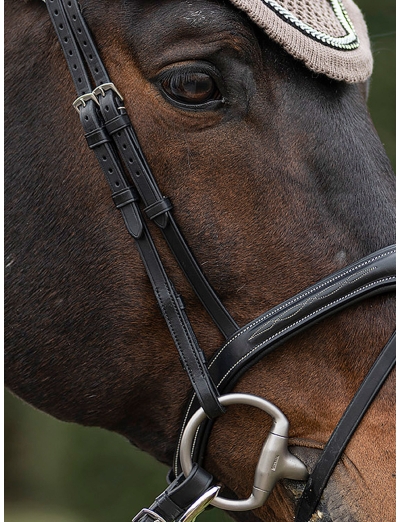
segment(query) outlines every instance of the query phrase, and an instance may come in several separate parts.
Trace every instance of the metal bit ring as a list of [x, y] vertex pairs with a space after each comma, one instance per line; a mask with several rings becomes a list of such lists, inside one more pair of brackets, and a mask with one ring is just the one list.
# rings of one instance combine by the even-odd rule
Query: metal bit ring
[[[282, 411], [269, 401], [253, 395], [235, 393], [219, 397], [222, 405], [243, 404], [259, 408], [269, 414], [273, 419], [273, 424], [264, 445], [256, 468], [252, 493], [247, 500], [230, 500], [218, 496], [211, 501], [212, 506], [231, 511], [246, 511], [260, 507], [264, 504], [278, 479], [286, 478], [298, 480], [307, 480], [308, 472], [304, 464], [289, 452], [287, 448], [289, 423]], [[201, 407], [193, 416], [188, 423], [183, 434], [180, 449], [180, 459], [183, 472], [186, 477], [191, 471], [193, 464], [191, 455], [192, 445], [199, 425], [207, 416]]]

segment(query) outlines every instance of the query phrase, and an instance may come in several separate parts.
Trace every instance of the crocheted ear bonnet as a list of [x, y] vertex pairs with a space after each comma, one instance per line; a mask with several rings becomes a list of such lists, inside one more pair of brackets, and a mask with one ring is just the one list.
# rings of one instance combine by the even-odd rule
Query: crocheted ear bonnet
[[373, 61], [368, 34], [365, 22], [359, 9], [351, 0], [230, 0], [237, 7], [247, 13], [251, 20], [264, 30], [269, 37], [284, 47], [287, 52], [304, 63], [308, 68], [317, 73], [321, 73], [331, 78], [352, 83], [365, 81], [372, 73]]

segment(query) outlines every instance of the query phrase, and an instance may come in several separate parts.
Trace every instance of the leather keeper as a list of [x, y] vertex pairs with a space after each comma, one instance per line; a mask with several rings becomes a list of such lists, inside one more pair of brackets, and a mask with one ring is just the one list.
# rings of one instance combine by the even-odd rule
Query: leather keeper
[[162, 214], [167, 212], [171, 210], [173, 207], [169, 198], [165, 197], [162, 198], [164, 199], [159, 200], [145, 208], [144, 210], [146, 214], [150, 220], [153, 220]]
[[111, 139], [108, 132], [107, 132], [106, 128], [102, 127], [99, 128], [84, 135], [90, 148], [92, 149], [98, 146], [111, 141]]
[[122, 191], [114, 194], [112, 197], [115, 204], [118, 209], [139, 199], [137, 194], [135, 190], [131, 187], [128, 187]]
[[106, 122], [106, 127], [109, 133], [113, 134], [131, 125], [131, 123], [128, 115], [126, 114], [121, 114]]

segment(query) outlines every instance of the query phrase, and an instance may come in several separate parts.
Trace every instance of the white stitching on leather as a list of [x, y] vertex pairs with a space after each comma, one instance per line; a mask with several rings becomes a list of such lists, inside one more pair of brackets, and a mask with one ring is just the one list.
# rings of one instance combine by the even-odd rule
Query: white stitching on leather
[[286, 308], [300, 300], [304, 297], [316, 291], [321, 289], [346, 275], [351, 273], [366, 265], [370, 264], [377, 260], [389, 256], [397, 251], [393, 249], [373, 258], [357, 265], [332, 278], [317, 286], [311, 291], [310, 290], [302, 292], [293, 298], [284, 305], [279, 306], [279, 307], [268, 312], [250, 324], [244, 329], [240, 331], [226, 343], [215, 357], [209, 366], [210, 368], [226, 348], [235, 340], [246, 332], [251, 328], [262, 322], [269, 317]]
[[[260, 327], [249, 339], [250, 340], [254, 339], [257, 336], [269, 330], [276, 324], [284, 320], [290, 319], [296, 315], [302, 310], [310, 303], [314, 301], [318, 301], [320, 299], [322, 291], [324, 290], [320, 290], [316, 295], [310, 297], [302, 302], [300, 306], [292, 314], [283, 317], [279, 317], [269, 322], [269, 326]], [[328, 293], [323, 295], [324, 298], [333, 295], [346, 285], [346, 283], [350, 281], [353, 283], [357, 281], [367, 274], [377, 269], [375, 265], [374, 267], [368, 268], [359, 273], [358, 277], [352, 280], [351, 279], [352, 275], [341, 281], [339, 285], [333, 289]], [[288, 307], [289, 312], [291, 307]]]
[[277, 336], [296, 325], [302, 323], [307, 319], [317, 314], [332, 305], [339, 303], [344, 300], [353, 295], [357, 294], [361, 291], [374, 286], [378, 283], [383, 283], [397, 279], [393, 276], [390, 277], [386, 277], [363, 286], [354, 291], [353, 291], [338, 299], [327, 304], [295, 322], [283, 329], [273, 335], [259, 344], [246, 354], [233, 365], [223, 377], [217, 385], [218, 388], [225, 379], [237, 365], [248, 357], [255, 351], [261, 347], [266, 344]]
[[[370, 259], [358, 264], [352, 268], [344, 271], [344, 272], [314, 287], [312, 291], [305, 291], [299, 294], [283, 305], [273, 310], [268, 312], [247, 326], [244, 330], [240, 331], [222, 347], [220, 351], [208, 367], [210, 369], [214, 363], [225, 349], [236, 339], [242, 335], [251, 328], [271, 316], [297, 302], [306, 296], [322, 289], [326, 286], [361, 268], [374, 262], [379, 259], [383, 258], [395, 253], [395, 248]], [[351, 292], [333, 302], [331, 302], [308, 315], [275, 334], [266, 340], [259, 344], [234, 364], [222, 378], [217, 386], [218, 388], [234, 368], [263, 345], [267, 343], [279, 334], [310, 317], [318, 313], [324, 309], [349, 297], [367, 288], [374, 286], [378, 283], [395, 280], [395, 276], [380, 279]], [[178, 449], [175, 455], [174, 461], [175, 475], [178, 476], [178, 468], [179, 450], [184, 430], [186, 426], [190, 411], [196, 396], [194, 393], [187, 408], [179, 438], [177, 447]], [[369, 271], [374, 269], [376, 267], [371, 267]]]

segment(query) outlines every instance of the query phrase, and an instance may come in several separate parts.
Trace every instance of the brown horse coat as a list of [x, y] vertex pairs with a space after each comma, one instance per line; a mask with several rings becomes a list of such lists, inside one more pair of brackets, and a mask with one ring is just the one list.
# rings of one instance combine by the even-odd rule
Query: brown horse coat
[[[337, 269], [394, 241], [394, 182], [390, 165], [370, 120], [361, 88], [315, 75], [273, 43], [241, 13], [219, 1], [137, 0], [117, 4], [108, 0], [84, 0], [84, 13], [112, 79], [118, 84], [146, 156], [163, 193], [172, 198], [175, 217], [212, 286], [240, 325]], [[19, 396], [60, 419], [115, 430], [163, 462], [171, 462], [190, 386], [156, 305], [140, 259], [109, 196], [109, 190], [93, 156], [87, 150], [77, 116], [70, 106], [75, 94], [43, 2], [14, 3], [6, 1], [6, 119], [6, 384]], [[290, 421], [292, 450], [311, 466], [395, 325], [393, 298], [375, 298], [318, 324], [260, 362], [241, 379], [235, 390], [263, 396], [282, 409]], [[394, 424], [393, 420], [394, 378], [392, 374], [362, 422], [325, 492], [326, 511], [332, 521], [394, 520]], [[215, 424], [205, 466], [240, 498], [248, 494], [259, 449], [269, 429], [263, 414], [234, 406]], [[162, 79], [181, 72], [211, 74], [224, 102], [193, 109], [183, 108], [165, 95]], [[159, 236], [152, 227], [156, 243], [175, 284], [183, 296], [201, 347], [209, 358], [222, 343], [221, 336], [205, 314]], [[294, 493], [282, 483], [275, 489], [266, 506], [240, 519], [292, 520]]]

